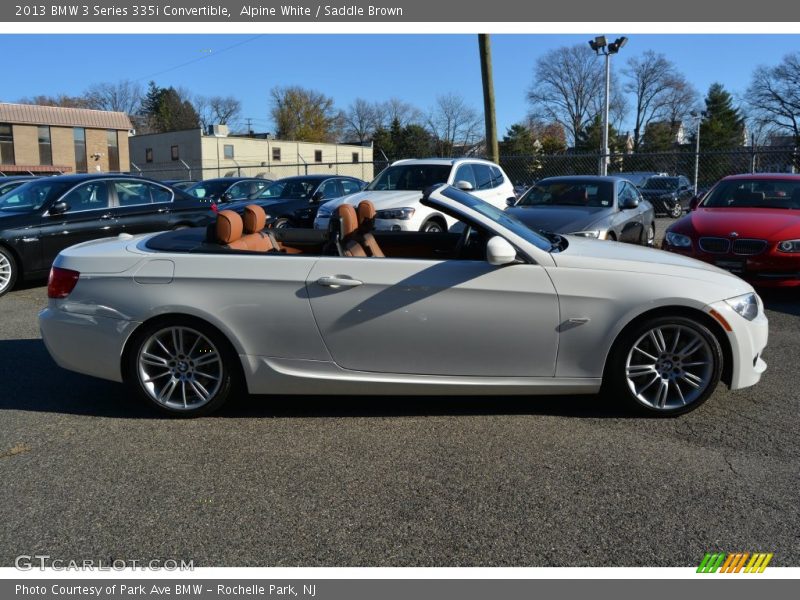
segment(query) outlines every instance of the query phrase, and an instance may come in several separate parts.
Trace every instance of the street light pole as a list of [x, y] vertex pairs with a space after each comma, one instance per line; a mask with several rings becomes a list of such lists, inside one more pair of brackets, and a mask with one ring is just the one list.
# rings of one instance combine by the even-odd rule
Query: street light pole
[[691, 111], [690, 114], [697, 122], [696, 129], [696, 143], [695, 154], [694, 177], [694, 195], [697, 196], [698, 192], [699, 166], [700, 146], [700, 135], [702, 118], [706, 115], [705, 111], [698, 112], [696, 111]]
[[590, 47], [595, 51], [597, 55], [603, 54], [605, 59], [605, 89], [603, 119], [603, 134], [599, 172], [601, 176], [607, 175], [610, 156], [609, 139], [610, 85], [611, 72], [610, 69], [610, 56], [617, 53], [627, 43], [628, 38], [623, 36], [618, 38], [613, 42], [607, 43], [605, 36], [598, 36], [594, 39], [589, 41]]

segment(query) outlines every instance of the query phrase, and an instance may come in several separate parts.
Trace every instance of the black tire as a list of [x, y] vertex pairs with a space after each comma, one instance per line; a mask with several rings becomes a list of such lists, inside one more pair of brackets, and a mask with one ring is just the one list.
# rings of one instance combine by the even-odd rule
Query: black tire
[[670, 209], [669, 216], [673, 218], [677, 218], [681, 217], [683, 213], [683, 209], [679, 201], [675, 201], [677, 202]]
[[[648, 319], [624, 330], [614, 344], [607, 362], [603, 384], [604, 392], [639, 414], [657, 417], [671, 417], [687, 413], [699, 407], [711, 396], [719, 383], [723, 366], [723, 353], [719, 342], [713, 333], [700, 321], [682, 316], [662, 316]], [[681, 361], [672, 362], [673, 357], [666, 356], [667, 365], [661, 364], [660, 368], [666, 369], [666, 373], [652, 370], [652, 383], [647, 381], [651, 374], [643, 371], [628, 357], [639, 356], [640, 351], [634, 350], [634, 346], [643, 342], [656, 327], [666, 331], [679, 331], [685, 335], [684, 340], [692, 340], [692, 334], [705, 343], [697, 352], [703, 352], [703, 358], [707, 358], [708, 365], [692, 367], [695, 362], [686, 362], [687, 368], [683, 367]], [[648, 384], [657, 386], [651, 393], [660, 387], [668, 389], [663, 407], [657, 407], [645, 401]], [[702, 372], [703, 385], [696, 390], [687, 378], [672, 374], [673, 368], [699, 379], [698, 372]], [[697, 354], [690, 352], [691, 361], [701, 362]], [[632, 367], [638, 375], [628, 375], [629, 361]], [[671, 346], [672, 339], [665, 334], [667, 349]], [[665, 354], [679, 354], [680, 350], [668, 349]], [[692, 400], [681, 405], [684, 394]], [[650, 358], [641, 357], [642, 362], [649, 362]], [[637, 391], [635, 382], [642, 382]]]
[[447, 231], [446, 227], [438, 218], [433, 218], [426, 221], [420, 228], [420, 232], [431, 233], [442, 233]]
[[273, 222], [272, 227], [274, 229], [290, 228], [294, 228], [295, 226], [292, 221], [288, 218], [284, 217], [280, 217]]
[[617, 239], [616, 234], [612, 231], [613, 232], [608, 232], [606, 236], [606, 240], [611, 241], [617, 241]]
[[[162, 412], [178, 417], [190, 418], [208, 415], [220, 409], [231, 396], [243, 389], [242, 372], [238, 357], [228, 341], [219, 331], [201, 320], [187, 317], [169, 317], [146, 324], [137, 330], [128, 344], [123, 359], [123, 378], [129, 389], [139, 398]], [[216, 350], [219, 360], [214, 362], [214, 369], [219, 362], [218, 385], [210, 379], [203, 379], [200, 375], [200, 366], [191, 366], [198, 371], [187, 374], [199, 383], [202, 389], [209, 391], [210, 398], [202, 402], [198, 401], [195, 406], [181, 407], [168, 403], [172, 394], [162, 403], [152, 396], [158, 395], [158, 385], [151, 381], [153, 389], [148, 389], [145, 378], [148, 374], [142, 370], [152, 367], [140, 363], [141, 354], [160, 333], [172, 329], [197, 332], [211, 344], [202, 344], [196, 348], [200, 357], [209, 356]], [[161, 388], [161, 392], [176, 379], [177, 367], [158, 366], [154, 369], [173, 370], [169, 381]], [[174, 390], [179, 385], [192, 394], [200, 396], [187, 388], [185, 382], [175, 383]], [[186, 341], [187, 346], [191, 344], [190, 337]], [[213, 393], [207, 388], [214, 387]], [[169, 356], [165, 351], [161, 356]], [[171, 348], [167, 342], [167, 350]]]
[[18, 266], [15, 258], [10, 251], [0, 245], [0, 296], [2, 296], [12, 289], [17, 281], [18, 273]]

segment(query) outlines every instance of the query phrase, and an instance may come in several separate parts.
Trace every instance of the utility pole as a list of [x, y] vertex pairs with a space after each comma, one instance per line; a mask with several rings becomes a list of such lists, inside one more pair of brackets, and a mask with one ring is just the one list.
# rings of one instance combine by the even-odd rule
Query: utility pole
[[485, 135], [488, 158], [495, 163], [499, 163], [499, 153], [498, 140], [495, 111], [495, 101], [493, 81], [490, 40], [488, 34], [479, 34], [479, 47], [484, 103], [485, 129]]
[[248, 136], [252, 137], [253, 136], [252, 123], [253, 118], [246, 118], [247, 124]]

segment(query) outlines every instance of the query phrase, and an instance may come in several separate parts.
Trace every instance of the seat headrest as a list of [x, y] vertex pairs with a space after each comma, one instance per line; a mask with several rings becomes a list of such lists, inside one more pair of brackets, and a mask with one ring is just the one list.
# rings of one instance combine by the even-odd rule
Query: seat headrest
[[343, 204], [338, 207], [337, 212], [340, 222], [340, 228], [342, 239], [355, 233], [358, 229], [358, 220], [355, 208], [351, 205], [347, 204]]
[[254, 204], [245, 206], [243, 220], [243, 228], [245, 233], [250, 234], [261, 232], [265, 228], [267, 216], [264, 210], [261, 206]]
[[376, 213], [374, 205], [370, 200], [363, 200], [358, 204], [357, 211], [358, 223], [360, 228], [372, 228]]
[[243, 222], [241, 217], [235, 211], [229, 210], [224, 210], [217, 213], [216, 230], [217, 241], [222, 244], [229, 244], [240, 239], [243, 231]]

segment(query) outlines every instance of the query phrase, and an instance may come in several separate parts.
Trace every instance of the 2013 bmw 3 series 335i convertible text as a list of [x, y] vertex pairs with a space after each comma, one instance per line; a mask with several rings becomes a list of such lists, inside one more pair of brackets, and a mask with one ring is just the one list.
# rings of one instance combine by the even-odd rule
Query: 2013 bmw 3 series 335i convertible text
[[603, 393], [611, 401], [623, 400], [646, 415], [678, 415], [700, 406], [722, 380], [733, 390], [756, 384], [767, 367], [761, 356], [767, 342], [768, 325], [761, 300], [748, 283], [716, 267], [680, 255], [620, 243], [534, 232], [510, 215], [457, 188], [439, 184], [425, 191], [421, 202], [457, 220], [447, 232], [373, 231], [374, 208], [369, 200], [339, 207], [327, 230], [265, 229], [264, 210], [250, 205], [241, 214], [223, 209], [210, 227], [91, 241], [65, 249], [55, 260], [48, 287], [49, 305], [40, 315], [41, 330], [49, 352], [63, 368], [125, 384], [144, 400], [173, 415], [193, 416], [211, 413], [234, 394], [568, 395]]

